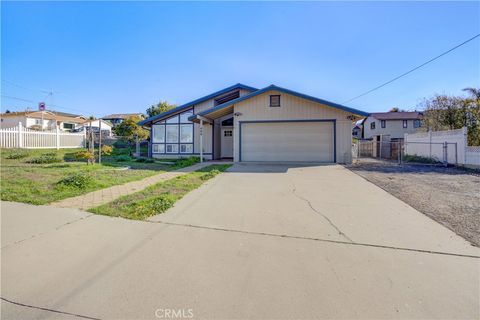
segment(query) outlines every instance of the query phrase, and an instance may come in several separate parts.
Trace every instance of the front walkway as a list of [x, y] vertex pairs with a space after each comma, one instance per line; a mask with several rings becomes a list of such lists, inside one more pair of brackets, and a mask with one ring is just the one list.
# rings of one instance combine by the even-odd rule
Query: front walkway
[[116, 185], [108, 188], [102, 189], [78, 196], [61, 200], [50, 204], [52, 206], [62, 208], [68, 208], [86, 210], [112, 201], [122, 196], [134, 193], [142, 190], [151, 185], [183, 175], [213, 164], [225, 164], [225, 162], [206, 161], [208, 162], [199, 163], [194, 165], [169, 172], [165, 172], [139, 180], [120, 185]]

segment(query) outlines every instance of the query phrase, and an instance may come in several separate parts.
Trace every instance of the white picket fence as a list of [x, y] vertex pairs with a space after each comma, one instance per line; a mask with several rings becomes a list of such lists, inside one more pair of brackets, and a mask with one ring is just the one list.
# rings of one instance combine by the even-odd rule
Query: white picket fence
[[55, 130], [41, 131], [32, 130], [24, 127], [20, 122], [16, 127], [0, 129], [0, 148], [15, 148], [38, 149], [43, 149], [54, 148], [58, 149], [63, 148], [81, 148], [86, 146], [86, 140], [85, 131], [81, 133], [62, 132], [58, 127]]

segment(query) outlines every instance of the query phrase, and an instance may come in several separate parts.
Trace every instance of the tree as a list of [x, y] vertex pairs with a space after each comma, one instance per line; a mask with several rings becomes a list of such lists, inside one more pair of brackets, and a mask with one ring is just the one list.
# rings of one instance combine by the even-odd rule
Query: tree
[[391, 112], [399, 112], [400, 111], [398, 107], [393, 107], [388, 111]]
[[142, 120], [139, 116], [131, 116], [115, 127], [113, 129], [116, 135], [120, 137], [124, 140], [132, 143], [136, 141], [136, 137], [138, 136], [139, 140], [144, 140], [148, 138], [149, 132], [138, 125], [137, 123]]
[[155, 105], [150, 106], [146, 111], [148, 117], [151, 117], [156, 115], [170, 110], [176, 107], [176, 105], [169, 104], [167, 101], [161, 101]]

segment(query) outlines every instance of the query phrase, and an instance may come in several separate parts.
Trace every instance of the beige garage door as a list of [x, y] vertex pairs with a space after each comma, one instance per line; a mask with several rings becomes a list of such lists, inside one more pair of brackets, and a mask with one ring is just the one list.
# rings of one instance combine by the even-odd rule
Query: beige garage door
[[333, 122], [267, 122], [263, 123], [242, 123], [241, 128], [241, 145], [240, 149], [241, 155], [241, 161], [264, 161], [273, 162], [277, 161], [310, 162], [334, 162], [334, 127]]

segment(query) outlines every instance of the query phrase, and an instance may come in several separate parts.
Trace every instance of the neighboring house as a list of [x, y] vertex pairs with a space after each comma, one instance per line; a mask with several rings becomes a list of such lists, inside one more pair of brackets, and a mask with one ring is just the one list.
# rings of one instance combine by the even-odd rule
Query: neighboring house
[[371, 113], [363, 122], [363, 138], [368, 139], [374, 138], [378, 140], [403, 139], [405, 133], [415, 133], [422, 125], [423, 113], [414, 111], [416, 112], [391, 112]]
[[124, 121], [126, 119], [130, 117], [138, 117], [142, 119], [144, 119], [144, 115], [141, 113], [129, 113], [127, 114], [112, 114], [102, 117], [102, 119], [110, 122], [114, 127], [118, 125]]
[[101, 124], [102, 135], [110, 137], [111, 135], [112, 137], [112, 129], [113, 125], [109, 122], [101, 119], [97, 119], [95, 120], [86, 120], [86, 121], [82, 123], [77, 125], [75, 131], [83, 131], [86, 127], [87, 133], [90, 128], [92, 128], [92, 131], [98, 133], [100, 130], [100, 122]]
[[0, 128], [10, 128], [18, 126], [21, 122], [23, 127], [42, 130], [54, 130], [57, 125], [61, 131], [71, 131], [75, 129], [77, 125], [84, 122], [86, 118], [80, 115], [71, 114], [62, 112], [52, 111], [26, 111], [22, 112], [18, 112], [2, 113], [0, 116]]
[[241, 84], [236, 84], [142, 121], [138, 123], [151, 130], [150, 152], [152, 157], [161, 158], [176, 158], [193, 155], [199, 155], [206, 159], [232, 158], [236, 162], [254, 161], [263, 162], [308, 162], [347, 163], [351, 162], [351, 146], [353, 122], [369, 115], [365, 112], [272, 85], [262, 89], [258, 89]]
[[352, 135], [353, 137], [358, 139], [362, 138], [362, 127], [359, 125], [355, 125], [352, 130]]

